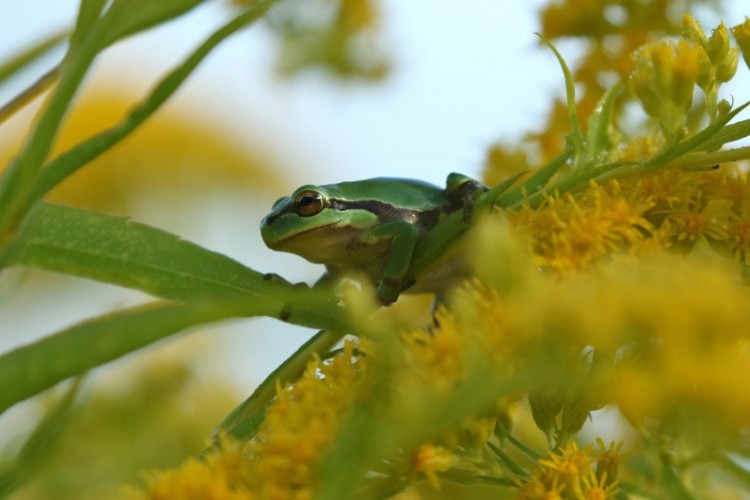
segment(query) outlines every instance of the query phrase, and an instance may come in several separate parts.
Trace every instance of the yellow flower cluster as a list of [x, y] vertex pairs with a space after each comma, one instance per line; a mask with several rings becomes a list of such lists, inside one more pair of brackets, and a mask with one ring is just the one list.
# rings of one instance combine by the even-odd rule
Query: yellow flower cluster
[[682, 135], [688, 112], [692, 104], [694, 88], [699, 79], [710, 65], [703, 49], [698, 45], [685, 39], [675, 40], [666, 40], [644, 45], [634, 55], [635, 68], [631, 76], [631, 84], [647, 114], [657, 119], [669, 141]]
[[149, 477], [147, 491], [133, 496], [144, 500], [217, 499], [311, 499], [316, 484], [315, 467], [335, 435], [344, 413], [358, 393], [357, 386], [362, 383], [366, 369], [366, 359], [353, 355], [354, 344], [347, 342], [343, 350], [326, 362], [316, 359], [309, 363], [303, 376], [293, 384], [279, 388], [276, 398], [267, 411], [262, 425], [255, 438], [246, 444], [228, 440], [202, 460], [190, 459], [177, 470], [160, 472]]
[[[479, 262], [484, 258], [503, 261], [497, 267], [483, 266], [481, 277], [457, 292], [449, 306], [438, 313], [436, 327], [400, 335], [398, 364], [382, 363], [382, 353], [370, 349], [366, 358], [355, 356], [352, 343], [328, 362], [314, 361], [300, 380], [280, 390], [255, 438], [245, 445], [231, 445], [203, 462], [189, 461], [178, 472], [167, 472], [152, 480], [145, 498], [204, 498], [311, 498], [321, 486], [317, 468], [336, 439], [350, 407], [373, 398], [373, 373], [379, 381], [378, 403], [369, 405], [371, 423], [400, 416], [397, 425], [419, 432], [420, 427], [434, 429], [394, 456], [389, 452], [368, 462], [396, 477], [381, 480], [402, 488], [423, 477], [435, 486], [451, 478], [503, 478], [518, 485], [520, 498], [613, 498], [620, 487], [621, 460], [618, 446], [578, 449], [571, 441], [590, 412], [610, 404], [644, 435], [659, 434], [650, 447], [669, 446], [672, 440], [689, 440], [678, 459], [687, 464], [702, 447], [739, 446], [750, 414], [750, 401], [744, 386], [750, 372], [750, 294], [731, 270], [699, 258], [687, 259], [652, 248], [655, 257], [605, 263], [606, 252], [647, 241], [670, 221], [671, 214], [658, 214], [660, 221], [646, 221], [640, 209], [632, 212], [620, 206], [628, 199], [626, 187], [613, 185], [607, 190], [593, 184], [585, 195], [575, 200], [572, 212], [592, 210], [602, 228], [599, 245], [568, 270], [599, 259], [586, 273], [540, 273], [527, 261], [505, 217], [496, 216], [480, 221], [474, 239]], [[511, 403], [521, 401], [527, 392], [536, 424], [546, 433], [555, 450], [549, 458], [536, 462], [541, 470], [529, 478], [524, 472], [523, 460], [506, 447], [515, 422], [507, 410]], [[650, 201], [641, 203], [650, 210], [678, 202], [672, 189], [701, 189], [704, 197], [718, 187], [736, 186], [737, 178], [717, 172], [686, 176], [685, 187], [656, 175], [637, 184]], [[420, 402], [451, 400], [476, 403], [474, 411], [454, 406], [420, 406]], [[433, 423], [451, 411], [459, 416], [450, 425]], [[541, 209], [560, 211], [564, 198]], [[582, 232], [581, 225], [570, 223], [566, 227]], [[568, 237], [561, 225], [559, 239]], [[391, 433], [391, 423], [380, 429]], [[357, 430], [367, 435], [370, 426]], [[670, 240], [680, 240], [675, 231]]]
[[512, 224], [528, 236], [530, 252], [535, 263], [544, 268], [559, 271], [584, 269], [606, 255], [640, 255], [659, 248], [682, 252], [691, 251], [698, 242], [708, 243], [715, 249], [730, 255], [736, 261], [750, 266], [750, 185], [747, 175], [728, 166], [719, 170], [688, 174], [675, 168], [643, 176], [598, 184], [592, 183], [587, 190], [574, 195], [552, 196], [539, 208], [524, 207], [507, 215]]
[[644, 239], [653, 226], [644, 216], [652, 208], [654, 201], [649, 197], [641, 196], [640, 192], [623, 192], [619, 183], [614, 182], [605, 186], [593, 183], [585, 192], [550, 197], [541, 208], [535, 209], [527, 206], [509, 214], [511, 223], [527, 233], [535, 262], [542, 267], [555, 270], [583, 269], [602, 257], [622, 249]]
[[575, 442], [568, 442], [556, 452], [551, 454], [548, 459], [539, 460], [540, 468], [533, 477], [519, 488], [518, 498], [524, 500], [573, 499], [580, 500], [603, 500], [616, 498], [620, 490], [617, 478], [617, 468], [622, 457], [619, 452], [620, 446], [613, 443], [607, 449], [601, 440], [597, 439], [598, 450], [589, 445], [580, 449]]

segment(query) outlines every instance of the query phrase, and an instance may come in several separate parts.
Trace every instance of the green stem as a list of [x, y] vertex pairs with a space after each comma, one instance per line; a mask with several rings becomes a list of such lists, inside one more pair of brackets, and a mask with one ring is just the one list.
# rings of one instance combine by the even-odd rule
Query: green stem
[[60, 66], [58, 65], [49, 70], [34, 83], [4, 105], [0, 109], [0, 125], [40, 95], [51, 87], [58, 79], [60, 72]]
[[49, 99], [47, 105], [18, 156], [8, 166], [0, 179], [0, 248], [5, 247], [14, 235], [19, 224], [25, 213], [25, 201], [34, 183], [35, 178], [49, 154], [54, 140], [72, 100], [97, 53], [98, 45], [90, 36], [73, 52], [69, 53], [62, 65], [59, 82]]
[[539, 453], [535, 450], [520, 441], [513, 436], [509, 433], [503, 436], [514, 446], [525, 455], [534, 461], [537, 461], [544, 458], [544, 455]]
[[167, 75], [140, 106], [136, 107], [121, 123], [91, 138], [53, 160], [42, 170], [41, 165], [47, 157], [63, 116], [81, 81], [97, 52], [93, 37], [88, 37], [78, 46], [74, 56], [64, 63], [59, 83], [39, 123], [35, 128], [29, 141], [17, 160], [11, 164], [0, 182], [0, 248], [6, 245], [13, 238], [19, 223], [42, 196], [64, 179], [124, 138], [154, 113], [180, 86], [198, 65], [220, 42], [260, 17], [279, 0], [261, 0], [215, 32], [189, 56], [182, 65]]
[[488, 446], [498, 458], [501, 461], [505, 464], [512, 473], [518, 476], [525, 478], [531, 477], [528, 471], [521, 467], [496, 445], [493, 443], [488, 441]]
[[2, 64], [0, 64], [0, 84], [14, 75], [19, 71], [40, 58], [63, 41], [68, 38], [69, 33], [65, 32], [61, 32], [48, 37], [30, 48], [14, 56]]
[[27, 203], [35, 202], [66, 178], [126, 137], [159, 109], [175, 92], [195, 69], [216, 46], [231, 35], [259, 18], [278, 0], [266, 0], [257, 3], [251, 8], [235, 18], [214, 33], [207, 39], [179, 66], [162, 79], [147, 98], [134, 108], [126, 118], [114, 126], [90, 138], [52, 160], [43, 171]]

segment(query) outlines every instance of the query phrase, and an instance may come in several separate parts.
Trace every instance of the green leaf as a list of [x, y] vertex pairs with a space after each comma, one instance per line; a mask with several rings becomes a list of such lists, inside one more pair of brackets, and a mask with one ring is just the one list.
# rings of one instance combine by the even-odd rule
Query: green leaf
[[643, 164], [643, 170], [648, 171], [658, 168], [696, 149], [701, 147], [716, 136], [725, 126], [734, 117], [748, 106], [750, 103], [749, 101], [730, 112], [718, 117], [716, 121], [701, 131], [694, 135], [670, 148], [666, 151]]
[[263, 309], [256, 309], [254, 313], [283, 319], [291, 323], [316, 328], [348, 329], [332, 294], [266, 279], [259, 273], [230, 258], [179, 238], [171, 233], [126, 219], [80, 209], [41, 203], [34, 211], [24, 227], [17, 242], [4, 257], [8, 264], [24, 265], [41, 269], [89, 278], [143, 291], [159, 297], [180, 301], [248, 299], [259, 302]]
[[83, 38], [88, 34], [90, 30], [100, 18], [108, 0], [82, 0], [78, 12], [74, 31], [71, 37], [71, 46], [77, 46]]
[[176, 18], [188, 12], [206, 0], [114, 0], [103, 16], [98, 31], [101, 35], [102, 46], [107, 46], [126, 37], [148, 29]]
[[1, 464], [0, 469], [0, 499], [5, 497], [28, 481], [49, 456], [52, 449], [69, 421], [76, 398], [80, 391], [81, 379], [79, 378], [73, 382], [51, 410], [47, 411], [30, 436], [28, 437], [12, 462]]
[[496, 204], [497, 200], [513, 186], [518, 179], [525, 175], [528, 171], [521, 171], [505, 179], [500, 183], [482, 195], [476, 205], [475, 209], [479, 211]]
[[724, 126], [720, 131], [715, 134], [712, 138], [701, 145], [700, 150], [705, 151], [711, 151], [719, 148], [725, 144], [739, 140], [750, 136], [750, 120], [742, 120], [742, 121]]
[[0, 394], [0, 412], [70, 377], [80, 375], [91, 369], [192, 326], [231, 317], [251, 314], [262, 305], [252, 301], [220, 301], [216, 302], [182, 305], [148, 305], [124, 310], [81, 323], [32, 343], [20, 347], [0, 356], [0, 380], [14, 382], [5, 384]]
[[66, 32], [51, 35], [46, 37], [39, 42], [20, 53], [16, 54], [8, 60], [0, 64], [0, 83], [2, 83], [46, 54], [65, 40], [68, 36]]
[[560, 65], [564, 75], [566, 92], [566, 101], [571, 132], [568, 137], [573, 149], [574, 155], [573, 155], [576, 160], [583, 151], [585, 139], [581, 127], [576, 108], [575, 83], [571, 73], [564, 59], [554, 45], [539, 34], [537, 34], [542, 42], [551, 50], [557, 59]]
[[525, 181], [509, 190], [498, 198], [495, 203], [498, 206], [506, 208], [514, 206], [521, 202], [528, 197], [539, 193], [547, 184], [550, 180], [570, 158], [569, 152], [565, 152], [552, 160], [535, 172]]
[[276, 385], [279, 380], [283, 383], [296, 381], [300, 376], [309, 362], [315, 354], [322, 356], [326, 353], [343, 338], [344, 333], [326, 330], [321, 330], [298, 349], [268, 376], [254, 391], [251, 395], [224, 418], [214, 431], [214, 445], [218, 443], [218, 439], [227, 434], [239, 440], [246, 441], [252, 438], [263, 420], [265, 408], [276, 394]]
[[[61, 122], [80, 84], [96, 54], [101, 48], [97, 33], [92, 32], [73, 46], [66, 57], [59, 81], [22, 151], [0, 176], [0, 252], [12, 242], [21, 223], [33, 205], [52, 187], [76, 170], [126, 136], [156, 110], [182, 83], [202, 60], [224, 39], [261, 16], [276, 0], [261, 0], [233, 19], [210, 36], [183, 64], [168, 75], [141, 106], [135, 109], [124, 122], [82, 144], [83, 149], [69, 155], [63, 155], [55, 169], [41, 168], [47, 158]], [[98, 4], [93, 0], [90, 3], [93, 12]], [[154, 6], [151, 15], [158, 11], [167, 14]], [[152, 2], [155, 6], [161, 2]]]
[[619, 94], [621, 89], [621, 84], [616, 84], [609, 89], [602, 97], [598, 103], [594, 111], [589, 118], [585, 155], [583, 159], [584, 165], [588, 165], [602, 161], [606, 158], [610, 143], [610, 136], [609, 132], [612, 120], [615, 100]]
[[42, 203], [33, 213], [21, 233], [20, 240], [9, 256], [11, 262], [52, 271], [80, 276], [144, 291], [156, 296], [176, 300], [187, 301], [210, 298], [231, 298], [257, 294], [267, 284], [262, 275], [221, 254], [210, 251], [165, 231], [132, 221], [126, 218], [110, 216], [86, 210]]
[[0, 125], [21, 109], [38, 97], [52, 86], [58, 79], [61, 66], [57, 65], [49, 70], [32, 84], [14, 97], [0, 108]]
[[26, 204], [32, 204], [66, 178], [126, 137], [159, 109], [176, 91], [210, 52], [222, 41], [238, 30], [259, 18], [276, 0], [267, 0], [258, 3], [232, 20], [213, 34], [202, 44], [179, 66], [166, 75], [143, 101], [135, 106], [129, 114], [118, 124], [93, 136], [57, 157], [47, 164], [41, 172], [38, 180]]

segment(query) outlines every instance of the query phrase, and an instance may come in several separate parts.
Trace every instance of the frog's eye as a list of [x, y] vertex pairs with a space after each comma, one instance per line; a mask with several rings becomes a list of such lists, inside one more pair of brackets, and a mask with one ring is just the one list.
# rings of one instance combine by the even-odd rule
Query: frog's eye
[[318, 214], [324, 207], [325, 203], [322, 195], [315, 191], [303, 191], [296, 196], [294, 200], [294, 206], [297, 214], [304, 217], [312, 216]]

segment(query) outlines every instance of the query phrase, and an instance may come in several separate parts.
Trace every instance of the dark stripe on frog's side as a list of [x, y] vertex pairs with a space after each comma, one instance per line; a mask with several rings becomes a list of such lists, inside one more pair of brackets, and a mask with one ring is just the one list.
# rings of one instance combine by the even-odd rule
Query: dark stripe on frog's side
[[[404, 220], [410, 222], [416, 222], [418, 219], [425, 228], [431, 228], [436, 224], [441, 214], [452, 211], [447, 207], [436, 207], [430, 210], [424, 211], [396, 207], [390, 204], [374, 200], [363, 200], [353, 201], [330, 198], [326, 200], [326, 208], [342, 211], [358, 209], [367, 211], [376, 215], [379, 221], [398, 220]], [[295, 213], [295, 208], [293, 204], [289, 204], [285, 209], [273, 216], [266, 219], [265, 223], [270, 226], [279, 218], [286, 214]]]
[[375, 200], [361, 200], [353, 201], [334, 199], [328, 199], [328, 206], [329, 208], [341, 211], [361, 209], [359, 210], [365, 210], [376, 215], [381, 222], [392, 220], [402, 220], [413, 223], [419, 222], [427, 228], [433, 227], [442, 213], [446, 212], [446, 207], [436, 207], [428, 211], [403, 208], [396, 207], [390, 204]]

